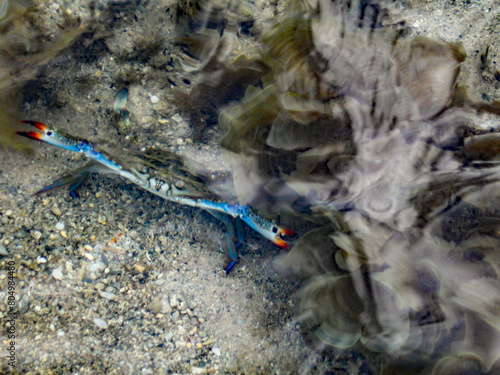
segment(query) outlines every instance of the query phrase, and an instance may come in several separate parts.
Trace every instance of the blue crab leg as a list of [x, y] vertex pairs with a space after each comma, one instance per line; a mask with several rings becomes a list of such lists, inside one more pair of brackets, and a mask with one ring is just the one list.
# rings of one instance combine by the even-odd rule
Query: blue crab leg
[[223, 247], [228, 257], [228, 262], [224, 268], [227, 274], [230, 272], [236, 263], [238, 258], [238, 250], [242, 247], [244, 239], [244, 230], [242, 224], [242, 220], [239, 218], [233, 218], [225, 214], [216, 211], [210, 210], [206, 210], [216, 218], [226, 224], [227, 229], [226, 232], [226, 243]]
[[63, 177], [55, 181], [51, 184], [47, 186], [32, 195], [37, 195], [48, 192], [52, 190], [69, 184], [69, 191], [72, 198], [78, 197], [76, 191], [88, 177], [92, 172], [99, 173], [113, 172], [104, 166], [95, 164], [95, 161], [91, 161], [84, 166], [76, 170], [71, 174]]
[[51, 184], [34, 193], [33, 195], [38, 195], [52, 190], [66, 185], [70, 184], [69, 189], [70, 197], [74, 198], [78, 197], [76, 191], [86, 179], [89, 176], [90, 172], [86, 166], [79, 170], [75, 171], [72, 175], [65, 176], [55, 181]]

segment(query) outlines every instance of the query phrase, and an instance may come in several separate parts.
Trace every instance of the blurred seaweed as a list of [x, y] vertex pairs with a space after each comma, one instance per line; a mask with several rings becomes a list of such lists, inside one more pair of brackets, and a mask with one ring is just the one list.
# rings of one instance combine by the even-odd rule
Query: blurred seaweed
[[306, 336], [320, 348], [361, 350], [370, 358], [381, 357], [383, 374], [412, 374], [493, 373], [500, 352], [499, 285], [500, 260], [496, 255], [500, 242], [500, 174], [498, 129], [481, 127], [481, 113], [500, 114], [499, 103], [474, 102], [458, 82], [461, 66], [467, 57], [462, 45], [415, 35], [389, 13], [389, 1], [339, 0], [293, 0], [285, 16], [261, 34], [260, 62], [269, 70], [247, 88], [241, 102], [221, 112], [218, 123], [226, 133], [221, 145], [229, 151], [239, 201], [283, 215], [305, 233], [279, 265], [292, 269], [306, 281], [299, 295], [298, 319]]
[[40, 21], [40, 11], [47, 5], [42, 1], [35, 2], [20, 0], [0, 0], [0, 101], [2, 105], [0, 111], [0, 143], [3, 145], [28, 150], [27, 144], [14, 135], [13, 126], [19, 119], [17, 113], [20, 97], [20, 93], [25, 83], [35, 77], [40, 67], [44, 65], [55, 56], [70, 45], [73, 40], [85, 30], [81, 20], [73, 16], [64, 7], [60, 6], [63, 22], [59, 25], [59, 30], [56, 34], [49, 37], [41, 32]]

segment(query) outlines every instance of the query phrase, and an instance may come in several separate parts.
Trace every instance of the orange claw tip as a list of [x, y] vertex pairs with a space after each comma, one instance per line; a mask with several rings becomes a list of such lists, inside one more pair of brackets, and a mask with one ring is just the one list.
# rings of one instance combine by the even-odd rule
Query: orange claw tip
[[22, 120], [18, 123], [24, 123], [29, 124], [37, 128], [42, 131], [46, 131], [50, 128], [48, 126], [40, 122], [28, 120]]
[[36, 132], [30, 131], [16, 131], [16, 134], [33, 139], [41, 141], [42, 135], [42, 134]]
[[279, 239], [276, 239], [274, 242], [275, 244], [281, 248], [287, 249], [289, 247], [288, 243], [283, 240]]
[[286, 228], [282, 228], [280, 232], [280, 234], [283, 234], [289, 236], [293, 235], [293, 232], [290, 230]]

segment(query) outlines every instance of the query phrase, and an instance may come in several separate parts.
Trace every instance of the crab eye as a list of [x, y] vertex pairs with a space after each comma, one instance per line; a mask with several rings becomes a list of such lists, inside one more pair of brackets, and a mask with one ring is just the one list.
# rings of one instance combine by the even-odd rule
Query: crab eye
[[277, 226], [273, 226], [272, 228], [272, 232], [275, 233], [279, 232], [278, 231], [278, 230]]
[[53, 132], [50, 130], [48, 131], [47, 132], [46, 134], [49, 136], [52, 136]]

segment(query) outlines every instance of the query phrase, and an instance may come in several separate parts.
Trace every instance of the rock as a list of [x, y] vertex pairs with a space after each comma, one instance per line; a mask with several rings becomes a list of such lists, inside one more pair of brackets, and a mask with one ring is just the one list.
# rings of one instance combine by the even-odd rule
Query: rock
[[212, 347], [212, 352], [217, 356], [221, 356], [221, 352], [219, 348], [215, 347], [213, 349]]
[[149, 308], [153, 314], [158, 314], [162, 312], [163, 306], [163, 302], [161, 298], [159, 297], [155, 297], [149, 304]]
[[115, 294], [110, 292], [103, 291], [99, 291], [99, 295], [104, 298], [110, 300], [115, 296]]
[[96, 325], [100, 328], [102, 329], [106, 329], [108, 327], [108, 323], [102, 319], [100, 318], [94, 318], [93, 320]]
[[38, 240], [42, 237], [42, 233], [39, 231], [31, 231], [30, 233], [34, 239]]
[[171, 308], [175, 308], [177, 307], [179, 302], [178, 301], [175, 294], [173, 294], [170, 299], [170, 306]]
[[0, 243], [0, 255], [8, 256], [8, 252], [4, 246], [4, 245]]
[[59, 206], [52, 206], [51, 211], [54, 215], [58, 217], [62, 215], [62, 211], [57, 207]]
[[55, 224], [55, 228], [58, 230], [63, 230], [65, 226], [66, 225], [62, 222], [58, 222]]
[[175, 311], [172, 315], [172, 319], [174, 323], [175, 322], [179, 319], [180, 315], [179, 311]]
[[177, 123], [182, 123], [184, 121], [181, 115], [177, 113], [172, 116], [172, 120], [176, 122]]
[[93, 264], [89, 267], [89, 271], [92, 272], [94, 272], [100, 269], [103, 269], [104, 267], [103, 263], [97, 262]]
[[61, 280], [63, 279], [62, 266], [60, 266], [52, 271], [52, 277], [57, 280]]
[[150, 99], [152, 103], [153, 104], [157, 104], [160, 100], [158, 96], [154, 95], [152, 95]]

